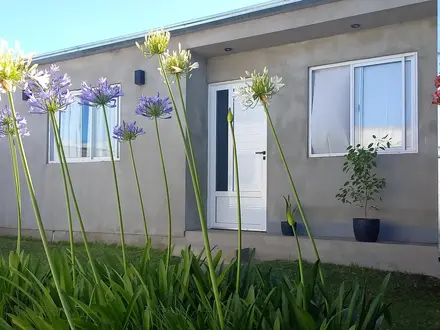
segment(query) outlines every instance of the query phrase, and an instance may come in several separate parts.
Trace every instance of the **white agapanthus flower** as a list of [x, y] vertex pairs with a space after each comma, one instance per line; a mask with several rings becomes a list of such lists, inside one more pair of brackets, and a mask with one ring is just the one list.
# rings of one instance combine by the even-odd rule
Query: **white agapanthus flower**
[[149, 57], [151, 56], [163, 54], [167, 48], [170, 39], [170, 35], [169, 31], [163, 30], [158, 30], [147, 33], [145, 37], [143, 44], [135, 43], [138, 49], [140, 49], [144, 55], [144, 56]]
[[255, 71], [251, 73], [246, 71], [246, 77], [241, 77], [241, 79], [244, 83], [244, 86], [239, 87], [235, 92], [235, 97], [239, 99], [241, 104], [247, 109], [250, 108], [255, 108], [259, 103], [267, 107], [269, 104], [269, 99], [280, 91], [279, 90], [285, 86], [282, 82], [282, 78], [277, 76], [270, 77], [266, 66], [261, 73]]
[[35, 79], [44, 87], [48, 82], [48, 77], [42, 72], [37, 70], [37, 65], [31, 65], [33, 54], [31, 53], [27, 55], [21, 50], [18, 42], [15, 42], [14, 48], [8, 48], [8, 42], [4, 40], [0, 40], [0, 98], [2, 93], [13, 92], [18, 88], [23, 89], [26, 87], [26, 81], [29, 79]]
[[171, 53], [168, 50], [161, 55], [164, 69], [167, 75], [172, 76], [186, 77], [191, 78], [191, 71], [198, 68], [199, 64], [197, 62], [191, 63], [192, 57], [190, 50], [185, 50], [181, 48], [181, 44], [179, 42], [178, 50]]

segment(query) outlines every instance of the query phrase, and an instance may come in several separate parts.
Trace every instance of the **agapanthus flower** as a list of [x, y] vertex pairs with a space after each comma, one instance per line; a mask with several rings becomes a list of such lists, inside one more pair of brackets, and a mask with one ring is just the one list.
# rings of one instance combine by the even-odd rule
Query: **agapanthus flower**
[[161, 99], [158, 92], [157, 96], [152, 97], [140, 96], [139, 103], [136, 109], [136, 114], [141, 115], [147, 117], [151, 119], [158, 118], [163, 119], [167, 119], [172, 118], [170, 114], [173, 109], [170, 101], [168, 97]]
[[239, 87], [235, 93], [235, 97], [239, 97], [240, 101], [245, 108], [253, 108], [260, 103], [268, 107], [269, 101], [274, 95], [278, 93], [281, 88], [285, 86], [282, 82], [282, 78], [277, 76], [269, 77], [268, 71], [265, 66], [263, 72], [259, 73], [256, 72], [250, 73], [246, 71], [246, 77], [241, 77], [241, 79], [246, 85]]
[[49, 78], [47, 85], [43, 86], [38, 82], [34, 80], [29, 81], [28, 85], [25, 91], [26, 95], [30, 98], [27, 101], [30, 107], [30, 113], [37, 114], [45, 114], [49, 112], [64, 111], [66, 110], [67, 106], [75, 102], [75, 98], [66, 87], [72, 86], [70, 78], [67, 74], [62, 75], [58, 73], [59, 67], [55, 65], [51, 65], [48, 70], [44, 70], [44, 74]]
[[[440, 90], [437, 90], [432, 96], [432, 104], [436, 105], [440, 105]], [[440, 75], [438, 76], [437, 76], [434, 82], [435, 87], [438, 89], [440, 88]]]
[[170, 38], [170, 32], [163, 30], [153, 31], [148, 33], [145, 37], [143, 44], [136, 42], [136, 46], [143, 52], [144, 56], [150, 57], [150, 56], [163, 54], [167, 48]]
[[436, 88], [440, 88], [440, 75], [438, 76], [437, 76], [434, 82], [434, 84]]
[[119, 141], [120, 142], [125, 142], [134, 140], [140, 135], [145, 134], [145, 131], [141, 128], [137, 126], [136, 125], [136, 121], [127, 124], [124, 120], [122, 124], [123, 125], [118, 125], [114, 127], [113, 134], [113, 138]]
[[31, 65], [33, 54], [24, 55], [23, 51], [21, 50], [18, 42], [16, 42], [14, 48], [8, 48], [8, 42], [4, 40], [0, 40], [0, 94], [8, 92], [14, 92], [17, 87], [23, 89], [26, 87], [27, 80], [38, 80], [43, 86], [46, 82], [46, 78], [43, 73], [36, 70], [37, 65]]
[[[13, 118], [11, 110], [8, 105], [0, 109], [0, 139], [8, 135], [15, 135], [15, 132]], [[27, 123], [24, 117], [20, 116], [17, 112], [16, 117], [17, 125], [20, 136], [28, 136], [29, 132], [27, 128]]]
[[433, 92], [432, 99], [432, 104], [436, 105], [440, 105], [440, 90], [439, 90], [434, 93]]
[[86, 82], [83, 82], [81, 86], [80, 100], [79, 104], [94, 107], [116, 107], [116, 102], [117, 98], [124, 95], [119, 85], [110, 85], [106, 78], [100, 78], [96, 87], [88, 86]]
[[199, 66], [198, 62], [191, 63], [191, 52], [188, 50], [182, 50], [179, 42], [179, 51], [173, 51], [171, 55], [168, 50], [162, 55], [162, 59], [165, 73], [171, 76], [175, 76], [177, 75], [190, 78], [191, 76], [191, 71], [198, 68]]

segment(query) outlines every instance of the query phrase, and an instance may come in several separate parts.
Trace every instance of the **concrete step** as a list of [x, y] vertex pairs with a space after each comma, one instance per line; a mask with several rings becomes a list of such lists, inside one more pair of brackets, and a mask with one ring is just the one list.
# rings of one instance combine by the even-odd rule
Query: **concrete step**
[[[424, 245], [385, 243], [381, 242], [373, 243], [357, 242], [353, 240], [331, 239], [314, 239], [322, 261], [328, 263], [346, 265], [356, 264], [360, 266], [392, 271], [397, 271], [430, 275], [440, 278], [439, 250], [437, 245]], [[243, 232], [243, 247], [256, 248], [256, 258], [260, 260], [298, 260], [298, 254], [294, 237], [270, 235], [265, 233]], [[225, 256], [234, 256], [237, 248], [237, 231], [210, 230], [209, 235], [211, 244], [216, 250], [221, 249], [225, 251]], [[312, 262], [316, 261], [312, 243], [307, 237], [299, 237], [303, 259]], [[186, 245], [189, 244], [195, 248], [203, 247], [203, 239], [201, 231], [187, 231], [185, 235]]]

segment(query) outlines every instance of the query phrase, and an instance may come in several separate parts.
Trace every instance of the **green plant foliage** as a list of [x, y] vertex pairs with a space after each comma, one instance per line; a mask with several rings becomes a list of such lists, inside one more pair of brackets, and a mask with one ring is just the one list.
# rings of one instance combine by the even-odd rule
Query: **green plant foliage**
[[[151, 259], [148, 244], [139, 265], [129, 265], [126, 274], [116, 269], [123, 269], [123, 265], [96, 262], [100, 283], [96, 285], [90, 263], [76, 262], [77, 284], [73, 285], [68, 251], [52, 254], [59, 276], [61, 289], [68, 302], [76, 329], [220, 329], [209, 272], [203, 254], [196, 255], [188, 248], [183, 250], [180, 257], [166, 269], [166, 256], [158, 262]], [[346, 330], [361, 330], [379, 329], [382, 322], [390, 322], [388, 306], [383, 301], [389, 275], [385, 279], [377, 296], [369, 297], [366, 292], [366, 288], [356, 284], [347, 291], [343, 283], [338, 293], [334, 298], [318, 279], [318, 263], [305, 274], [305, 283], [285, 277], [279, 278], [272, 276], [271, 269], [263, 271], [257, 267], [252, 258], [241, 266], [240, 293], [236, 292], [235, 284], [237, 265], [235, 260], [228, 265], [223, 264], [221, 251], [213, 258], [226, 329], [292, 329], [313, 330], [317, 329]], [[24, 252], [19, 255], [12, 251], [8, 260], [0, 258], [0, 329], [70, 329], [64, 313], [50, 272], [41, 272]]]
[[352, 204], [364, 209], [364, 216], [367, 220], [368, 209], [379, 210], [376, 203], [375, 196], [383, 190], [386, 186], [386, 182], [385, 178], [379, 178], [375, 172], [377, 165], [376, 159], [378, 154], [378, 150], [384, 150], [391, 147], [390, 139], [387, 134], [382, 139], [378, 139], [373, 135], [375, 141], [371, 143], [366, 147], [360, 145], [352, 146], [348, 146], [347, 151], [346, 160], [343, 165], [343, 172], [348, 174], [349, 178], [339, 190], [336, 198], [344, 203]]

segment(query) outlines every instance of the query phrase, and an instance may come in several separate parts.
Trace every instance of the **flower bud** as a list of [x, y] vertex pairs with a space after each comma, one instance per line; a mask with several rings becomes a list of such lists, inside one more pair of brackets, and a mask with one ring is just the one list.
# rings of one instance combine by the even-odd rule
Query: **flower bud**
[[231, 108], [229, 108], [227, 116], [227, 120], [229, 123], [233, 122], [234, 118], [234, 117], [232, 113]]

